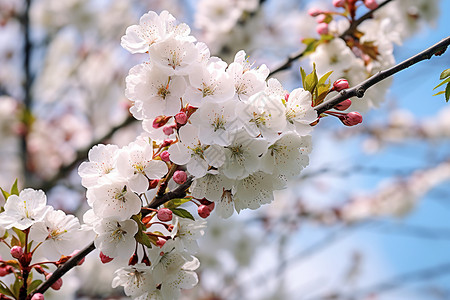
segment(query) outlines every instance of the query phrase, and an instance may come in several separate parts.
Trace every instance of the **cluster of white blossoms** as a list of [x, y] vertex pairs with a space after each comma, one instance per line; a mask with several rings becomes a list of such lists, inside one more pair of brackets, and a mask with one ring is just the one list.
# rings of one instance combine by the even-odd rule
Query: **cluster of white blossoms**
[[235, 210], [239, 211], [246, 208], [256, 209], [262, 204], [272, 202], [274, 190], [284, 188], [288, 180], [299, 173], [308, 163], [308, 155], [311, 149], [310, 133], [312, 128], [309, 124], [317, 120], [317, 115], [312, 106], [311, 94], [300, 88], [288, 93], [275, 78], [266, 81], [269, 71], [265, 65], [255, 68], [248, 62], [244, 51], [239, 51], [230, 65], [216, 57], [211, 57], [205, 44], [195, 40], [186, 24], [177, 24], [172, 15], [165, 11], [158, 15], [152, 11], [142, 17], [139, 25], [130, 26], [122, 40], [122, 46], [133, 53], [149, 53], [150, 60], [132, 68], [127, 78], [126, 95], [135, 103], [131, 109], [135, 117], [143, 120], [143, 126], [151, 138], [160, 144], [168, 144], [168, 155], [160, 158], [186, 168], [188, 173], [195, 177], [191, 190], [193, 198], [215, 201], [218, 213], [224, 217], [229, 217]]
[[[79, 246], [79, 241], [81, 230], [79, 221], [74, 215], [66, 215], [62, 210], [56, 210], [51, 206], [47, 204], [47, 198], [44, 192], [40, 190], [24, 189], [18, 195], [14, 194], [8, 196], [3, 208], [4, 210], [0, 215], [0, 239], [13, 250], [11, 252], [14, 258], [19, 258], [23, 255], [30, 255], [29, 259], [35, 263], [39, 262], [44, 263], [47, 261], [57, 261], [63, 256], [70, 256]], [[18, 231], [24, 231], [29, 243], [26, 246], [20, 235], [17, 234]], [[14, 247], [20, 247], [21, 254], [15, 257], [13, 251]]]

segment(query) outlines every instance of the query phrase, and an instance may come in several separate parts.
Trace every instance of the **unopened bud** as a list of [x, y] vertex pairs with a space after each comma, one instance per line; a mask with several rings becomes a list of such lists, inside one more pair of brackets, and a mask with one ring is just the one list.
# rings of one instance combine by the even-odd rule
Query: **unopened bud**
[[362, 122], [362, 117], [360, 113], [356, 112], [351, 112], [347, 114], [346, 115], [345, 117], [341, 119], [342, 123], [347, 126], [353, 126], [358, 124]]
[[37, 293], [33, 295], [31, 299], [32, 300], [43, 300], [45, 299], [43, 294], [39, 293]]
[[177, 113], [174, 117], [175, 117], [175, 120], [178, 124], [183, 125], [187, 123], [188, 118], [186, 114], [187, 113], [181, 112]]
[[[57, 279], [51, 286], [51, 288], [55, 290], [59, 290], [62, 286], [63, 282], [61, 278]], [[50, 273], [46, 275], [46, 280], [48, 280], [50, 278], [53, 273]]]
[[161, 248], [163, 247], [166, 242], [166, 240], [162, 238], [158, 237], [157, 242], [156, 240], [156, 245]]
[[112, 258], [104, 254], [102, 253], [104, 252], [100, 252], [99, 256], [102, 263], [105, 264], [110, 262], [115, 258]]
[[349, 84], [347, 80], [345, 79], [337, 79], [333, 84], [333, 86], [336, 91], [340, 91], [349, 87]]
[[161, 160], [166, 161], [164, 162], [169, 162], [170, 160], [170, 155], [168, 151], [163, 151], [160, 155]]
[[128, 264], [129, 265], [136, 265], [138, 262], [138, 257], [137, 253], [134, 253], [130, 258]]
[[347, 109], [351, 106], [352, 102], [350, 99], [347, 99], [334, 106], [334, 108], [338, 110], [343, 111]]
[[317, 15], [316, 19], [315, 19], [317, 23], [324, 23], [327, 19], [328, 18], [326, 14], [322, 14], [318, 16]]
[[152, 125], [153, 127], [153, 128], [157, 129], [163, 126], [169, 121], [170, 117], [164, 116], [159, 116], [155, 118]]
[[23, 251], [22, 247], [18, 246], [15, 246], [11, 248], [10, 251], [12, 257], [17, 259], [21, 258], [22, 254], [23, 256]]
[[336, 7], [345, 7], [346, 0], [333, 0], [333, 6]]
[[367, 8], [372, 10], [377, 8], [378, 6], [377, 2], [375, 1], [377, 0], [364, 0], [364, 4]]
[[11, 266], [7, 265], [2, 265], [4, 266], [0, 266], [0, 277], [6, 276], [7, 275], [13, 272], [13, 268]]
[[174, 131], [172, 126], [164, 126], [163, 129], [162, 128], [164, 134], [169, 136], [170, 135], [174, 133]]
[[211, 213], [211, 209], [208, 206], [202, 205], [201, 204], [198, 208], [198, 212], [199, 216], [203, 218], [207, 218], [210, 214]]
[[165, 140], [164, 140], [161, 146], [162, 147], [166, 147], [170, 146], [173, 142], [173, 140], [169, 139]]
[[185, 183], [187, 179], [187, 175], [186, 172], [179, 170], [177, 172], [176, 170], [174, 174], [173, 175], [173, 179], [177, 184], [181, 184]]
[[319, 23], [316, 27], [316, 32], [321, 35], [325, 35], [328, 34], [329, 30], [328, 32], [328, 24], [326, 23]]
[[157, 217], [160, 221], [165, 222], [171, 221], [172, 219], [172, 211], [170, 209], [164, 208], [160, 208], [157, 213]]
[[320, 9], [316, 8], [312, 8], [308, 10], [308, 14], [313, 17], [317, 17], [319, 15], [323, 13]]
[[155, 180], [151, 180], [149, 183], [149, 189], [153, 189], [157, 187], [159, 182], [159, 180], [157, 179], [153, 179]]

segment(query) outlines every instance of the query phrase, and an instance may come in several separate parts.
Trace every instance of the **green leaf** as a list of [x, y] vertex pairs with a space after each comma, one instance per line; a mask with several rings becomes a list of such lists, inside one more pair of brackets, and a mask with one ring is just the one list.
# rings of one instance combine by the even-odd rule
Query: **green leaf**
[[33, 281], [32, 280], [31, 284], [29, 284], [27, 289], [27, 293], [31, 293], [32, 292], [36, 289], [41, 285], [43, 281], [38, 279]]
[[314, 89], [315, 89], [318, 82], [318, 78], [315, 66], [315, 63], [313, 63], [313, 71], [305, 77], [304, 84], [303, 88], [308, 91], [312, 94], [314, 94]]
[[302, 85], [304, 88], [305, 84], [306, 73], [303, 68], [300, 67], [300, 71], [302, 80]]
[[10, 194], [1, 188], [0, 189], [1, 190], [3, 197], [5, 198], [5, 202], [7, 200], [10, 195]]
[[[146, 233], [140, 230], [139, 229], [135, 236], [136, 241], [141, 244], [147, 246], [148, 248], [152, 248], [152, 241]], [[153, 242], [156, 244], [156, 241]]]
[[17, 195], [17, 196], [19, 195], [18, 184], [18, 179], [16, 179], [12, 187], [11, 188], [10, 194], [13, 195]]
[[133, 219], [138, 225], [138, 229], [141, 231], [145, 231], [146, 229], [145, 225], [142, 223], [141, 218], [141, 214], [137, 214], [139, 215], [134, 215], [130, 218]]
[[10, 285], [10, 289], [17, 299], [19, 298], [20, 288], [21, 288], [23, 284], [22, 280], [18, 277], [16, 277], [16, 279], [14, 283]]
[[440, 76], [440, 80], [442, 80], [448, 77], [450, 77], [450, 69], [447, 69], [443, 71]]
[[305, 56], [315, 51], [316, 47], [320, 44], [321, 41], [313, 38], [307, 38], [302, 40], [302, 43], [306, 45], [306, 47], [303, 51], [303, 55]]
[[334, 71], [330, 71], [328, 72], [321, 77], [318, 82], [318, 84], [325, 84], [326, 81], [333, 72]]
[[447, 85], [445, 90], [445, 94], [446, 102], [448, 102], [450, 98], [450, 83], [448, 84]]
[[14, 297], [13, 293], [12, 292], [4, 283], [0, 281], [0, 294], [3, 294], [9, 296]]
[[20, 242], [20, 246], [24, 247], [25, 246], [26, 234], [22, 231], [18, 229], [13, 227], [13, 231], [16, 233], [18, 238]]
[[446, 79], [439, 84], [435, 87], [434, 88], [433, 90], [445, 84], [450, 82], [450, 77]]
[[188, 198], [175, 198], [177, 199], [173, 199], [165, 203], [167, 204], [163, 205], [167, 208], [172, 210], [173, 209], [185, 203], [190, 201], [192, 199]]
[[19, 240], [16, 236], [12, 236], [11, 243], [11, 245], [12, 247], [17, 246], [21, 246], [21, 244]]
[[437, 93], [432, 95], [433, 96], [435, 96], [440, 95], [445, 93], [445, 91], [441, 91]]
[[172, 209], [172, 212], [176, 215], [183, 218], [187, 218], [192, 220], [195, 221], [194, 217], [192, 216], [190, 212], [184, 209], [180, 208], [175, 208], [177, 209]]

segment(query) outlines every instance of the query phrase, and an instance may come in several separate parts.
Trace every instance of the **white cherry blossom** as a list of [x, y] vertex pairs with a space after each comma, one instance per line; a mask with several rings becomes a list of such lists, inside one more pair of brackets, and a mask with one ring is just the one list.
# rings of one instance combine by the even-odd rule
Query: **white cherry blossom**
[[109, 257], [113, 258], [117, 257], [128, 258], [134, 253], [135, 247], [135, 243], [134, 235], [138, 232], [138, 227], [136, 222], [132, 220], [119, 221], [111, 219], [102, 219], [94, 225], [93, 229], [97, 236], [94, 241], [94, 243], [97, 249]]
[[141, 200], [135, 193], [130, 190], [125, 181], [121, 182], [114, 182], [95, 187], [87, 192], [88, 201], [92, 204], [94, 214], [101, 218], [113, 218], [120, 221], [126, 220], [135, 214], [139, 213], [141, 208]]
[[285, 115], [287, 122], [288, 129], [294, 130], [301, 135], [305, 135], [311, 132], [313, 128], [310, 124], [317, 120], [318, 116], [316, 110], [312, 106], [312, 97], [310, 92], [306, 91], [301, 88], [297, 88], [290, 93], [288, 100], [286, 103], [286, 110]]
[[167, 165], [161, 161], [153, 160], [153, 146], [143, 138], [131, 143], [119, 152], [117, 160], [117, 167], [119, 174], [128, 180], [128, 187], [133, 191], [140, 194], [148, 190], [149, 183], [148, 179], [161, 179], [168, 171]]
[[186, 88], [186, 83], [183, 77], [171, 75], [168, 71], [160, 68], [153, 64], [145, 63], [136, 66], [131, 69], [129, 74], [126, 79], [126, 89], [125, 94], [131, 101], [138, 102], [137, 106], [142, 107], [142, 114], [147, 119], [162, 115], [172, 116], [179, 112], [181, 108], [181, 100]]
[[117, 176], [116, 168], [116, 161], [117, 155], [119, 148], [115, 145], [105, 145], [99, 144], [90, 149], [88, 154], [89, 162], [82, 162], [78, 170], [78, 173], [82, 179], [82, 185], [87, 188], [89, 188], [101, 183], [107, 182]]
[[14, 227], [21, 230], [27, 229], [34, 224], [43, 220], [46, 214], [50, 209], [51, 207], [46, 205], [47, 199], [45, 193], [41, 190], [35, 190], [27, 188], [21, 191], [18, 196], [14, 195], [9, 196], [4, 206], [4, 210], [0, 215], [0, 225], [7, 229]]
[[[115, 288], [119, 286], [123, 286], [126, 296], [138, 297], [156, 290], [156, 285], [153, 279], [152, 272], [152, 267], [148, 266], [143, 263], [140, 263], [132, 266], [123, 267], [119, 269], [115, 272], [115, 276], [112, 282], [112, 287]], [[148, 296], [148, 298], [138, 298], [141, 299], [155, 299]]]

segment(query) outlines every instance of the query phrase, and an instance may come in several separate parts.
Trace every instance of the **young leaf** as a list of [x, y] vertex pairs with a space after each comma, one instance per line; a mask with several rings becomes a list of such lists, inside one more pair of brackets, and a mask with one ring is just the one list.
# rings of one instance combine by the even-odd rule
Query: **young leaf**
[[0, 189], [1, 190], [3, 197], [4, 197], [6, 202], [7, 198], [11, 195], [10, 194], [1, 188]]
[[192, 220], [195, 221], [194, 217], [192, 216], [190, 212], [184, 209], [180, 208], [175, 208], [177, 209], [172, 209], [172, 212], [176, 215], [183, 218], [187, 218]]
[[433, 90], [445, 84], [450, 82], [450, 77], [446, 79], [439, 84], [435, 87], [434, 88]]
[[166, 208], [173, 209], [185, 203], [190, 201], [192, 199], [188, 198], [176, 198], [178, 199], [173, 199], [167, 202], [165, 205]]
[[[141, 244], [147, 246], [148, 248], [152, 248], [152, 241], [146, 233], [140, 230], [139, 229], [135, 236], [136, 241]], [[156, 245], [156, 240], [155, 243]]]
[[442, 80], [448, 77], [450, 77], [450, 69], [447, 69], [443, 71], [440, 76], [440, 80]]
[[328, 72], [321, 77], [318, 82], [318, 84], [325, 84], [326, 81], [333, 72], [334, 71], [330, 71]]
[[0, 281], [0, 294], [5, 294], [3, 295], [14, 297], [14, 296], [10, 289], [5, 285], [4, 284], [4, 283]]
[[38, 279], [33, 281], [28, 285], [27, 292], [27, 293], [31, 293], [32, 292], [40, 286], [43, 281]]
[[446, 102], [448, 102], [450, 97], [450, 83], [448, 84], [447, 85], [445, 90], [445, 94]]
[[12, 187], [11, 188], [10, 194], [13, 195], [17, 195], [17, 196], [19, 195], [18, 184], [18, 179], [16, 179]]

